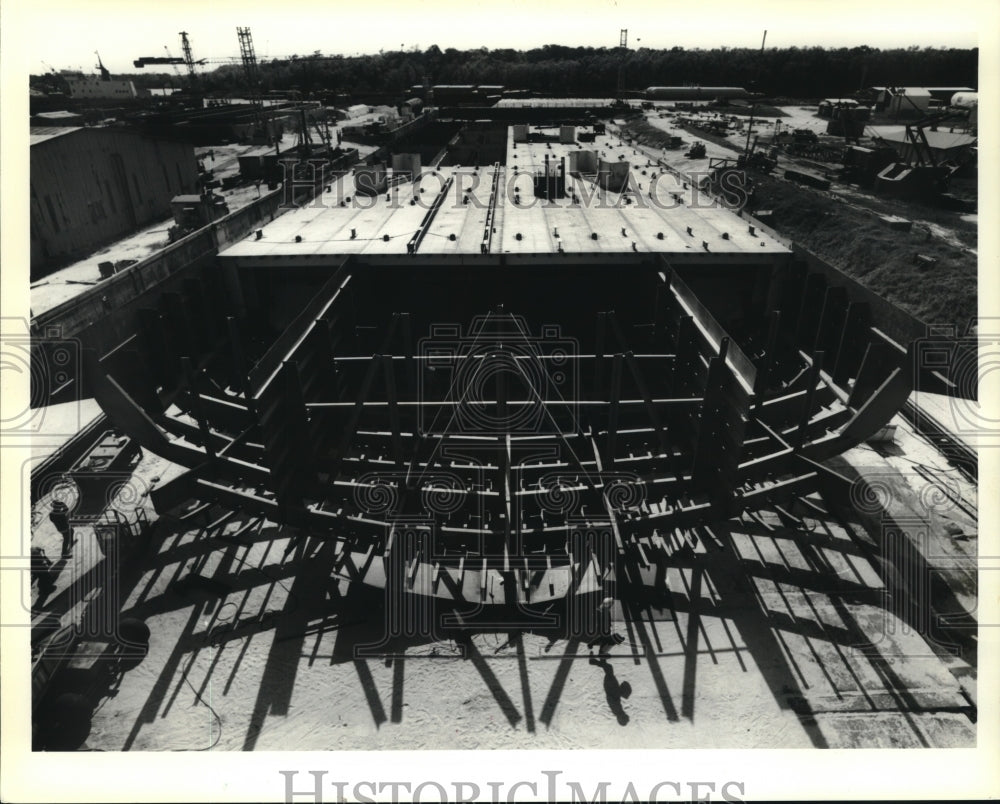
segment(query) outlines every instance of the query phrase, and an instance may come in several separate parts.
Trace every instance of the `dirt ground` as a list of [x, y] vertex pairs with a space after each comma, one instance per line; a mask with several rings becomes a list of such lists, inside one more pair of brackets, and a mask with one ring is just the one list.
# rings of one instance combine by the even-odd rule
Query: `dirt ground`
[[[832, 181], [829, 191], [815, 190], [783, 178], [786, 167], [816, 167], [781, 153], [778, 168], [769, 176], [754, 174], [757, 190], [750, 212], [765, 210], [773, 211], [772, 227], [928, 324], [952, 324], [963, 332], [978, 312], [978, 218], [918, 202], [883, 198], [855, 185]], [[682, 149], [660, 152], [667, 163], [684, 172], [707, 170], [709, 158], [735, 155], [744, 148], [745, 136], [738, 133], [723, 139], [681, 129], [674, 120], [653, 114], [631, 128], [653, 147], [662, 146], [655, 133], [680, 135], [686, 143]], [[826, 121], [818, 117], [811, 107], [783, 107], [791, 119], [781, 121], [783, 126], [825, 131]], [[913, 222], [910, 232], [893, 230], [880, 220], [881, 215], [895, 215]], [[706, 143], [707, 159], [687, 160], [682, 154], [693, 141]], [[764, 119], [755, 128], [765, 142], [775, 122]], [[975, 181], [960, 183], [956, 194], [975, 197]], [[938, 260], [931, 268], [915, 263], [917, 253]]]
[[[950, 215], [951, 226], [943, 227], [934, 221], [934, 210], [924, 211], [925, 219], [917, 219], [909, 232], [893, 230], [879, 220], [872, 207], [883, 207], [887, 214], [896, 214], [914, 220], [901, 205], [885, 204], [855, 190], [837, 193], [806, 188], [775, 177], [760, 176], [754, 208], [773, 210], [773, 228], [817, 254], [892, 302], [929, 324], [953, 324], [963, 332], [977, 313], [978, 256], [964, 242], [975, 244], [975, 225], [960, 220], [956, 212]], [[918, 265], [914, 259], [918, 253], [938, 260], [931, 268]]]

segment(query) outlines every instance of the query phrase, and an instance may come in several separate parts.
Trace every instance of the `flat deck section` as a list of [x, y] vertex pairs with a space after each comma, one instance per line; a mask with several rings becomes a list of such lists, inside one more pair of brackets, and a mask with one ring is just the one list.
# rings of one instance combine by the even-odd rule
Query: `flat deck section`
[[[259, 240], [255, 233], [219, 255], [240, 265], [319, 264], [341, 255], [452, 260], [485, 255], [549, 259], [559, 253], [593, 258], [611, 254], [665, 253], [678, 262], [756, 262], [790, 254], [789, 246], [769, 234], [750, 231], [749, 222], [665, 166], [624, 144], [615, 135], [598, 135], [593, 142], [560, 143], [552, 140], [514, 143], [512, 126], [508, 131], [506, 166], [458, 166], [423, 170], [416, 181], [389, 173], [389, 189], [373, 197], [356, 194], [354, 172], [338, 177], [314, 203], [286, 214], [265, 227]], [[629, 184], [623, 193], [603, 190], [595, 182], [595, 174], [570, 174], [569, 153], [589, 149], [608, 162], [630, 162]], [[535, 198], [532, 176], [544, 167], [546, 155], [553, 170], [566, 159], [566, 196], [556, 199]], [[532, 134], [557, 135], [558, 129], [531, 129]]]

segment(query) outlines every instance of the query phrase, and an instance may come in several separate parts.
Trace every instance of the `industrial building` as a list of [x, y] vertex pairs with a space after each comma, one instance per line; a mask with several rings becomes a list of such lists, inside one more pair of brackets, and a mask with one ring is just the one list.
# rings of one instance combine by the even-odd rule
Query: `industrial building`
[[34, 278], [75, 256], [80, 256], [154, 221], [171, 217], [171, 197], [199, 191], [198, 167], [191, 144], [153, 138], [121, 127], [43, 127], [30, 129], [31, 271]]
[[852, 99], [828, 98], [821, 101], [818, 106], [818, 113], [820, 117], [835, 119], [842, 117], [861, 121], [870, 119], [871, 109]]
[[70, 95], [73, 99], [124, 100], [137, 99], [138, 93], [133, 82], [129, 80], [113, 80], [107, 75], [105, 70], [105, 75], [89, 76], [79, 73], [66, 77]]
[[206, 107], [168, 110], [155, 110], [133, 118], [133, 125], [155, 137], [165, 137], [198, 145], [206, 145], [229, 141], [244, 142], [265, 145], [281, 138], [283, 132], [297, 125], [304, 112], [310, 122], [326, 119], [327, 111], [318, 103], [300, 104], [275, 100], [263, 104], [243, 101], [220, 104], [209, 103]]
[[876, 93], [875, 108], [892, 115], [925, 113], [935, 108], [949, 105], [954, 94], [961, 92], [975, 92], [972, 87], [897, 87], [877, 86], [869, 89]]
[[477, 85], [471, 84], [461, 85], [437, 84], [430, 86], [415, 84], [409, 90], [413, 95], [423, 100], [428, 105], [450, 106], [485, 105], [491, 105], [500, 99], [505, 94], [503, 85]]

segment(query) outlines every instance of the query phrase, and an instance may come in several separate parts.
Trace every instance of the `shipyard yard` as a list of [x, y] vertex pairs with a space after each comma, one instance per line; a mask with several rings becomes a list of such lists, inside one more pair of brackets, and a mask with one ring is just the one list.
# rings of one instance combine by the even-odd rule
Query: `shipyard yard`
[[[817, 488], [800, 497], [764, 498], [759, 507], [703, 528], [660, 529], [634, 544], [628, 570], [570, 562], [568, 578], [543, 545], [549, 578], [522, 578], [505, 549], [499, 565], [484, 555], [449, 567], [415, 555], [405, 582], [412, 593], [456, 601], [504, 600], [504, 583], [524, 584], [523, 605], [547, 586], [580, 597], [615, 588], [617, 573], [629, 572], [647, 593], [614, 602], [612, 621], [625, 640], [609, 657], [596, 657], [583, 635], [512, 619], [508, 628], [474, 628], [458, 639], [431, 633], [384, 640], [391, 568], [348, 532], [327, 535], [234, 507], [228, 497], [152, 506], [157, 489], [186, 477], [176, 465], [146, 452], [123, 489], [134, 550], [119, 593], [122, 618], [143, 620], [151, 633], [148, 655], [107, 689], [88, 689], [100, 698], [82, 747], [105, 750], [378, 748], [541, 747], [958, 747], [975, 745], [976, 674], [966, 634], [958, 656], [941, 655], [893, 609], [894, 583], [868, 509], [832, 508]], [[334, 177], [315, 198], [220, 251], [219, 266], [241, 279], [243, 305], [267, 292], [272, 318], [296, 319], [290, 271], [307, 272], [349, 259], [368, 260], [355, 282], [382, 270], [402, 281], [400, 268], [441, 273], [453, 265], [468, 276], [478, 259], [492, 272], [508, 264], [512, 282], [533, 281], [513, 272], [518, 263], [562, 276], [552, 259], [571, 260], [596, 277], [607, 254], [634, 266], [662, 254], [664, 271], [682, 268], [693, 283], [709, 265], [736, 281], [792, 259], [790, 241], [738, 215], [719, 198], [696, 188], [699, 165], [684, 173], [667, 159], [592, 127], [508, 127], [505, 159], [491, 166], [446, 166], [419, 173], [355, 169]], [[976, 485], [900, 418], [891, 450], [883, 454], [863, 445], [844, 454], [840, 476], [877, 478], [892, 488], [892, 501], [916, 506], [945, 488], [949, 503], [928, 515], [935, 542], [923, 561], [944, 550], [968, 564], [948, 574], [960, 605], [975, 604]], [[63, 570], [52, 598], [104, 561], [94, 529], [81, 521], [76, 552]], [[59, 536], [45, 518], [55, 496], [75, 494], [62, 474], [36, 502], [37, 544], [57, 553]], [[593, 183], [599, 165], [623, 165], [618, 192]], [[706, 310], [700, 323], [708, 348], [718, 349], [724, 336]], [[539, 175], [561, 181], [558, 198], [538, 198], [534, 183]], [[729, 365], [735, 381], [754, 387], [743, 355]], [[631, 452], [625, 466], [654, 465], [655, 453]], [[364, 319], [367, 293], [358, 286], [354, 316]], [[375, 446], [373, 469], [393, 458]], [[462, 706], [441, 712], [445, 692]], [[508, 287], [497, 298], [515, 304], [519, 296]], [[576, 342], [581, 376], [588, 349]], [[368, 179], [385, 187], [359, 196]], [[279, 285], [270, 276], [279, 264], [287, 279]], [[320, 309], [329, 309], [349, 275]], [[615, 722], [626, 729], [620, 734], [602, 728]], [[559, 593], [542, 596], [549, 609]]]
[[0, 430], [25, 513], [4, 534], [9, 601], [23, 609], [24, 717], [17, 723], [28, 761], [94, 751], [94, 772], [113, 755], [261, 754], [242, 781], [260, 777], [280, 752], [345, 752], [593, 750], [673, 758], [683, 749], [844, 749], [860, 763], [867, 749], [899, 749], [904, 763], [942, 748], [966, 761], [994, 737], [992, 674], [996, 538], [980, 522], [980, 476], [1000, 443], [981, 380], [997, 340], [977, 277], [992, 245], [981, 240], [977, 50], [893, 50], [769, 47], [710, 50], [644, 45], [623, 26], [618, 47], [461, 51], [408, 45], [370, 55], [258, 56], [250, 27], [237, 27], [238, 58], [202, 51], [201, 34], [178, 33], [181, 57], [144, 42], [121, 71], [103, 49], [95, 75], [53, 69], [31, 77], [30, 266], [18, 291], [30, 306], [22, 320], [4, 317], [5, 364], [28, 378], [30, 405]]

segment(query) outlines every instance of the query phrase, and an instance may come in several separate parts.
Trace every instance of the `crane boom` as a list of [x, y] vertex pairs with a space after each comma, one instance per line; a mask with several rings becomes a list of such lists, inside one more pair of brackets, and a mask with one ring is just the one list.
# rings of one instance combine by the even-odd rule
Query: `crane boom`
[[148, 65], [174, 65], [183, 64], [185, 60], [170, 56], [166, 57], [159, 56], [157, 57], [141, 57], [132, 61], [135, 68], [142, 68]]
[[181, 38], [182, 49], [184, 56], [183, 62], [187, 64], [191, 89], [194, 90], [197, 82], [197, 75], [195, 69], [195, 62], [193, 59], [191, 45], [186, 31], [183, 31], [178, 34]]
[[99, 52], [95, 50], [95, 54], [98, 58], [98, 64], [96, 65], [100, 72], [102, 81], [110, 81], [110, 73], [103, 64], [100, 56]]

